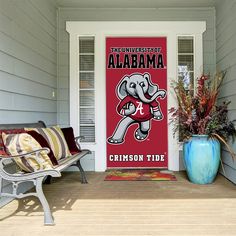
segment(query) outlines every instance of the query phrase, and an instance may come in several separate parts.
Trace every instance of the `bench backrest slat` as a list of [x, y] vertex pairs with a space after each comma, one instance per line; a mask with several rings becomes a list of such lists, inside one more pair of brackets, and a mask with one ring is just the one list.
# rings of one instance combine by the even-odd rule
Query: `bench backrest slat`
[[26, 123], [10, 124], [0, 124], [0, 130], [7, 129], [18, 129], [27, 127], [30, 128], [45, 128], [46, 126], [44, 122], [43, 121], [39, 121], [36, 123]]

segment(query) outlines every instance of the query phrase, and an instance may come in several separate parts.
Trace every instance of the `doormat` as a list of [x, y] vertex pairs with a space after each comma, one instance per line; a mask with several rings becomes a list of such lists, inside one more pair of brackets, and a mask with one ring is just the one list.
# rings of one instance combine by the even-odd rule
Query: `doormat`
[[161, 170], [141, 169], [143, 170], [137, 169], [125, 169], [121, 170], [109, 170], [104, 180], [107, 181], [175, 181], [177, 180], [173, 172], [166, 170]]

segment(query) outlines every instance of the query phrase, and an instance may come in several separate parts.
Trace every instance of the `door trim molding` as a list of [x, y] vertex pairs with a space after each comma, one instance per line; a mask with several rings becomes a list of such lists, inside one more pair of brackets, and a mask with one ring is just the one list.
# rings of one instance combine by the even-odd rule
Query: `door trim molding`
[[[105, 38], [108, 36], [140, 36], [149, 37], [154, 36], [156, 37], [163, 36], [167, 37], [167, 56], [168, 104], [168, 108], [175, 106], [177, 106], [176, 100], [170, 87], [171, 82], [177, 80], [177, 36], [182, 35], [194, 35], [197, 43], [198, 43], [195, 58], [196, 74], [197, 76], [201, 75], [203, 66], [202, 34], [206, 29], [206, 21], [113, 21], [68, 21], [66, 24], [66, 29], [70, 36], [70, 80], [69, 84], [70, 88], [70, 124], [74, 129], [76, 135], [78, 135], [78, 109], [79, 105], [78, 100], [78, 73], [77, 69], [78, 63], [78, 36], [95, 36], [95, 131], [96, 143], [84, 143], [82, 146], [95, 152], [95, 171], [106, 171], [106, 93], [105, 88], [106, 84], [105, 75], [105, 46]], [[168, 125], [168, 151], [169, 161], [168, 168], [175, 171], [179, 171], [179, 143], [177, 137], [173, 137], [172, 125]]]

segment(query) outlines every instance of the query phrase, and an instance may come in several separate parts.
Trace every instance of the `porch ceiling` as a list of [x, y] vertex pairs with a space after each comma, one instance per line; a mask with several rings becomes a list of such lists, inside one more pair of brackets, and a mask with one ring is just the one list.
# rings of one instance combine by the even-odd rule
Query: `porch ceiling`
[[203, 7], [214, 7], [215, 5], [215, 1], [217, 0], [144, 0], [146, 1], [140, 0], [118, 0], [120, 1], [114, 0], [61, 0], [56, 0], [59, 7], [83, 8], [182, 8]]

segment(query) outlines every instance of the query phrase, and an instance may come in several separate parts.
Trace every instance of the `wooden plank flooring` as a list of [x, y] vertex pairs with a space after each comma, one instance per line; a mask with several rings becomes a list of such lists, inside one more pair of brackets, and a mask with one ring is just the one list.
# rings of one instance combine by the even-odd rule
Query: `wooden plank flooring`
[[56, 225], [54, 226], [43, 226], [43, 214], [42, 209], [37, 199], [33, 198], [12, 202], [0, 210], [0, 235], [5, 236], [24, 235], [41, 236], [50, 235], [48, 236], [101, 235], [151, 235], [155, 236], [164, 235], [184, 235], [188, 236], [193, 235], [236, 235], [236, 186], [220, 175], [214, 184], [201, 186], [192, 184], [187, 181], [184, 173], [176, 173], [178, 181], [174, 182], [140, 181], [118, 182], [103, 181], [106, 173], [88, 173], [88, 178], [89, 184], [83, 186], [78, 180], [78, 173], [65, 173], [62, 178], [54, 179], [53, 185], [44, 185], [44, 190], [52, 210]]

